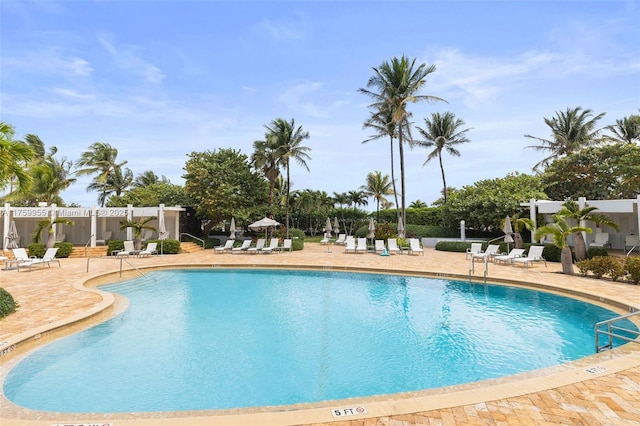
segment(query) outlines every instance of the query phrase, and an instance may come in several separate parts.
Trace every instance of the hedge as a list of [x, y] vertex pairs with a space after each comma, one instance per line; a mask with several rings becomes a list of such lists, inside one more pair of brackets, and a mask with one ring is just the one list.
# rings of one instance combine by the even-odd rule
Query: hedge
[[[73, 248], [73, 244], [68, 242], [56, 242], [53, 246], [58, 248], [55, 258], [66, 258], [70, 255]], [[43, 257], [46, 251], [46, 245], [39, 243], [31, 243], [28, 247], [28, 253], [30, 257], [34, 256], [39, 258]]]

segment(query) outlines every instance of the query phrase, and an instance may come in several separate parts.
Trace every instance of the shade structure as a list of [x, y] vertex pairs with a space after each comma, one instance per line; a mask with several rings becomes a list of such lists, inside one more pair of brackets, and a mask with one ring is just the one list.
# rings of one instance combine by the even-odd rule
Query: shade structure
[[375, 238], [375, 226], [374, 219], [372, 218], [370, 218], [368, 227], [369, 233], [366, 238], [373, 239]]
[[230, 232], [229, 239], [235, 239], [236, 237], [235, 233], [236, 233], [235, 219], [232, 217], [229, 229]]
[[505, 219], [503, 227], [503, 231], [505, 234], [504, 240], [507, 244], [507, 248], [509, 248], [508, 244], [514, 242], [514, 240], [512, 236], [513, 232], [511, 221], [509, 216], [508, 215]]
[[327, 218], [326, 223], [324, 230], [325, 232], [325, 236], [330, 237], [331, 237], [331, 232], [332, 234], [333, 230], [330, 218]]
[[339, 228], [340, 230], [338, 219], [337, 217], [334, 217], [333, 230], [333, 231], [337, 236], [339, 233]]
[[266, 236], [270, 229], [272, 229], [279, 225], [280, 225], [280, 223], [272, 219], [266, 217], [262, 219], [249, 225], [249, 229], [256, 231], [260, 231], [264, 230]]
[[7, 234], [7, 241], [6, 248], [8, 249], [19, 248], [20, 246], [20, 239], [15, 222], [13, 219], [10, 224], [8, 233]]
[[404, 225], [402, 221], [399, 217], [397, 229], [399, 238], [405, 238], [405, 230]]
[[164, 213], [164, 209], [161, 208], [159, 213], [158, 224], [158, 237], [161, 243], [161, 247], [160, 254], [163, 255], [163, 244], [164, 240], [168, 238], [168, 233], [166, 230], [165, 220]]

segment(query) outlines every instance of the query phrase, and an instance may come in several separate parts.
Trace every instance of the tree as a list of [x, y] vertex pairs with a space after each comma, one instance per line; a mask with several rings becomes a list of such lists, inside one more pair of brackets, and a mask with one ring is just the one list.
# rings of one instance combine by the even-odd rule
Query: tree
[[418, 200], [413, 201], [409, 206], [409, 208], [416, 208], [414, 209], [421, 208], [428, 208], [428, 207], [427, 203], [424, 202], [418, 199]]
[[49, 218], [38, 221], [37, 225], [33, 233], [32, 238], [34, 243], [40, 243], [41, 235], [44, 230], [47, 230], [48, 236], [46, 244], [46, 248], [50, 248], [54, 247], [55, 243], [55, 237], [54, 239], [53, 229], [56, 224], [73, 225], [74, 222], [65, 218], [57, 218], [53, 220], [50, 218]]
[[635, 198], [640, 191], [640, 148], [637, 144], [617, 143], [587, 148], [555, 160], [547, 166], [541, 176], [545, 192], [551, 199], [560, 200], [582, 197], [589, 199], [618, 199]]
[[409, 114], [407, 108], [408, 102], [429, 101], [444, 101], [436, 96], [418, 95], [426, 83], [427, 76], [435, 71], [435, 65], [421, 64], [414, 70], [416, 59], [410, 60], [403, 55], [400, 59], [394, 57], [390, 61], [385, 61], [377, 68], [373, 67], [374, 75], [368, 80], [367, 87], [375, 90], [360, 88], [360, 92], [374, 99], [374, 103], [369, 107], [376, 111], [387, 109], [391, 112], [392, 120], [397, 126], [401, 178], [401, 222], [406, 225], [406, 198], [404, 160], [404, 137], [409, 128], [405, 129]]
[[[18, 188], [23, 191], [27, 191], [31, 184], [31, 177], [28, 173], [25, 167], [26, 163], [34, 157], [34, 152], [29, 146], [23, 142], [13, 140], [14, 130], [12, 126], [0, 120], [0, 190], [4, 189], [8, 185], [12, 185], [14, 181], [17, 182]], [[14, 188], [10, 188], [10, 193], [13, 189]]]
[[88, 150], [82, 153], [80, 159], [77, 163], [77, 168], [76, 173], [78, 176], [87, 175], [96, 175], [91, 184], [87, 187], [87, 191], [98, 191], [101, 193], [98, 199], [100, 206], [104, 206], [107, 197], [110, 192], [109, 187], [109, 179], [116, 169], [126, 165], [126, 161], [119, 163], [117, 161], [118, 150], [107, 143], [95, 142], [90, 146]]
[[147, 218], [143, 218], [139, 221], [131, 220], [127, 219], [120, 221], [120, 230], [124, 230], [128, 228], [133, 228], [134, 246], [136, 250], [141, 250], [142, 241], [141, 240], [141, 235], [143, 230], [150, 230], [154, 232], [157, 231], [155, 227], [148, 223], [157, 219], [158, 218], [154, 216], [152, 216]]
[[465, 125], [464, 121], [456, 118], [454, 113], [447, 112], [442, 115], [439, 113], [433, 113], [431, 119], [424, 118], [425, 128], [416, 127], [418, 131], [426, 139], [416, 143], [427, 148], [434, 148], [428, 155], [425, 164], [438, 157], [443, 183], [443, 192], [444, 202], [446, 205], [447, 199], [447, 188], [442, 159], [442, 154], [443, 150], [453, 156], [459, 157], [460, 153], [456, 148], [456, 146], [470, 141], [465, 134], [472, 129], [468, 128], [463, 130], [460, 128]]
[[603, 113], [593, 116], [592, 110], [588, 109], [583, 110], [580, 106], [573, 108], [569, 108], [564, 112], [556, 112], [556, 116], [552, 118], [544, 118], [544, 120], [551, 130], [552, 134], [551, 139], [546, 139], [533, 136], [526, 134], [525, 137], [537, 140], [542, 143], [538, 145], [526, 146], [537, 151], [545, 151], [550, 152], [550, 155], [534, 165], [533, 170], [537, 170], [540, 166], [546, 166], [550, 161], [575, 152], [599, 142], [600, 129], [596, 128], [597, 122], [606, 114]]
[[385, 196], [393, 194], [392, 184], [391, 183], [388, 175], [384, 175], [384, 177], [380, 171], [376, 171], [368, 174], [366, 180], [366, 184], [360, 187], [368, 197], [373, 197], [376, 202], [376, 210], [377, 214], [376, 219], [379, 223], [379, 215], [381, 202], [384, 205], [389, 203]]
[[126, 206], [130, 204], [134, 206], [156, 206], [162, 204], [169, 206], [190, 206], [194, 203], [187, 195], [183, 186], [160, 181], [156, 183], [135, 187], [127, 191], [120, 196], [111, 195], [106, 204], [109, 207], [113, 207]]
[[352, 191], [347, 192], [347, 198], [349, 206], [353, 205], [353, 212], [351, 224], [351, 228], [348, 234], [352, 235], [356, 228], [356, 224], [358, 220], [358, 206], [363, 206], [368, 205], [367, 194], [363, 191]]
[[605, 139], [615, 142], [628, 143], [640, 143], [640, 115], [630, 115], [629, 117], [625, 117], [621, 119], [616, 120], [616, 124], [605, 127], [605, 129], [612, 133], [610, 135], [606, 135]]
[[557, 247], [561, 249], [561, 262], [563, 273], [571, 275], [573, 274], [573, 262], [571, 249], [568, 243], [568, 237], [573, 234], [584, 232], [591, 233], [591, 229], [578, 226], [569, 226], [565, 218], [565, 217], [555, 214], [554, 216], [554, 223], [537, 228], [534, 234], [534, 239], [539, 240], [548, 235], [552, 237], [553, 244]]
[[[605, 215], [598, 214], [593, 212], [599, 208], [595, 207], [591, 207], [587, 206], [581, 209], [578, 204], [578, 203], [570, 199], [563, 203], [563, 207], [557, 212], [557, 215], [569, 219], [575, 220], [579, 226], [582, 221], [589, 221], [593, 222], [597, 225], [604, 225], [609, 226], [619, 232], [619, 227]], [[582, 232], [576, 234], [574, 239], [575, 253], [576, 260], [582, 260], [586, 258], [586, 245]]]
[[163, 175], [160, 179], [152, 170], [148, 170], [138, 175], [132, 183], [133, 188], [138, 188], [147, 186], [159, 183], [163, 183], [170, 184], [170, 180]]
[[286, 200], [285, 211], [286, 217], [285, 221], [286, 237], [289, 238], [289, 199], [291, 187], [290, 174], [290, 164], [292, 159], [309, 171], [309, 168], [306, 162], [311, 157], [307, 154], [311, 149], [302, 145], [302, 142], [310, 137], [309, 133], [303, 130], [301, 125], [296, 128], [294, 118], [290, 122], [280, 118], [274, 120], [266, 127], [269, 137], [274, 139], [273, 143], [277, 146], [276, 153], [277, 151], [278, 164], [283, 166], [286, 171]]
[[[530, 218], [521, 217], [521, 213], [516, 213], [509, 218], [512, 224], [512, 228], [514, 232], [514, 248], [522, 248], [523, 242], [521, 232], [526, 229], [529, 230], [533, 229], [535, 226], [534, 222]], [[504, 223], [500, 226], [503, 227]]]
[[237, 150], [231, 149], [220, 149], [216, 151], [193, 152], [189, 154], [184, 169], [186, 173], [182, 176], [185, 180], [185, 194], [192, 199], [195, 210], [203, 222], [203, 229], [204, 235], [208, 235], [213, 226], [234, 216], [237, 223], [265, 213], [268, 197], [268, 184], [262, 176], [251, 167], [248, 157]]
[[269, 214], [272, 219], [273, 217], [273, 206], [274, 202], [276, 181], [280, 175], [278, 164], [279, 159], [278, 154], [278, 140], [273, 134], [265, 134], [265, 141], [254, 141], [253, 145], [254, 151], [251, 157], [251, 162], [255, 168], [262, 171], [269, 183]]

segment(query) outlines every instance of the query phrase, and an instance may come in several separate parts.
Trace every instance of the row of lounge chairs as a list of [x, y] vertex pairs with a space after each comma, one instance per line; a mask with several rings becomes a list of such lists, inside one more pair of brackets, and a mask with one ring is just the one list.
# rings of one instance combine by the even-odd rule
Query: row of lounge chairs
[[[368, 246], [366, 238], [358, 238], [357, 240], [352, 236], [345, 236], [345, 253], [365, 253], [369, 251], [381, 254], [383, 253], [392, 254], [402, 254], [405, 250], [398, 246], [396, 238], [388, 238], [386, 247], [384, 240], [375, 240], [375, 245], [372, 247]], [[424, 255], [424, 251], [417, 238], [409, 238], [409, 246], [406, 250], [410, 254], [420, 254]]]
[[18, 271], [22, 269], [28, 269], [30, 272], [34, 266], [48, 266], [50, 269], [52, 261], [58, 263], [59, 268], [61, 266], [59, 260], [55, 256], [59, 248], [48, 248], [42, 258], [40, 258], [33, 256], [28, 256], [25, 248], [14, 248], [13, 250], [14, 260], [5, 259], [6, 270], [15, 266]]
[[546, 268], [546, 261], [542, 255], [545, 246], [530, 246], [527, 255], [524, 254], [526, 250], [514, 248], [508, 253], [499, 253], [499, 245], [490, 244], [486, 250], [482, 252], [482, 243], [472, 243], [471, 248], [467, 250], [466, 257], [467, 258], [471, 257], [472, 261], [479, 260], [491, 261], [496, 264], [523, 264], [527, 267], [536, 262], [544, 262]]
[[135, 255], [139, 257], [147, 257], [156, 254], [158, 254], [157, 249], [157, 242], [152, 242], [148, 243], [145, 249], [139, 251], [135, 250], [134, 242], [129, 240], [123, 242], [124, 246], [123, 250], [113, 253], [117, 257], [128, 257], [132, 255]]
[[266, 238], [261, 238], [256, 241], [255, 246], [252, 246], [252, 240], [244, 240], [240, 246], [234, 247], [235, 240], [230, 239], [223, 245], [214, 247], [214, 253], [224, 253], [229, 252], [233, 254], [242, 253], [256, 254], [261, 253], [267, 253], [288, 251], [292, 251], [292, 239], [284, 239], [282, 247], [279, 244], [279, 238], [272, 238], [269, 243], [269, 245], [266, 245]]

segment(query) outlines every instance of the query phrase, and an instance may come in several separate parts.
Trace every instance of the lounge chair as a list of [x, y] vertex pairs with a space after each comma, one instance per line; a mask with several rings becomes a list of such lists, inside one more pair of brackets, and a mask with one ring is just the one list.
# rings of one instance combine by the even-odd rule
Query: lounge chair
[[491, 261], [495, 256], [499, 255], [499, 245], [495, 244], [490, 244], [484, 252], [474, 253], [471, 254], [473, 260], [480, 259], [484, 260], [486, 258]]
[[388, 248], [388, 252], [391, 253], [402, 254], [402, 250], [398, 247], [396, 238], [388, 238], [387, 240]]
[[248, 250], [250, 246], [252, 241], [249, 238], [248, 240], [244, 240], [241, 246], [232, 248], [231, 252], [232, 254], [245, 252], [246, 251]]
[[102, 235], [102, 239], [97, 239], [96, 241], [96, 245], [106, 245], [107, 242], [111, 239], [112, 233], [111, 231], [105, 231]]
[[496, 264], [501, 262], [506, 263], [512, 263], [513, 258], [522, 257], [525, 251], [525, 249], [517, 249], [513, 248], [508, 254], [504, 255], [499, 255], [494, 257], [494, 263], [497, 263]]
[[355, 253], [366, 253], [367, 251], [367, 239], [365, 238], [358, 238], [357, 240], [357, 244], [355, 249]]
[[264, 247], [261, 251], [261, 253], [272, 253], [273, 251], [278, 249], [279, 239], [277, 238], [271, 238], [270, 243], [269, 245]]
[[345, 253], [351, 252], [356, 253], [356, 242], [354, 237], [352, 236], [347, 236], [345, 242]]
[[346, 242], [346, 234], [339, 234], [337, 240], [336, 238], [335, 244], [344, 245]]
[[126, 241], [124, 241], [124, 246], [123, 250], [117, 252], [115, 256], [122, 257], [127, 257], [135, 252], [134, 242], [130, 240]]
[[151, 242], [147, 244], [146, 248], [138, 253], [138, 257], [145, 257], [157, 254], [157, 242]]
[[601, 247], [610, 246], [609, 237], [609, 233], [600, 232], [596, 232], [595, 236], [595, 240], [588, 245], [591, 247]]
[[60, 268], [61, 267], [59, 260], [55, 258], [58, 248], [50, 248], [46, 250], [43, 258], [31, 258], [27, 261], [17, 263], [18, 272], [22, 268], [28, 268], [29, 271], [31, 271], [32, 267], [38, 265], [47, 265], [50, 269], [50, 262], [57, 262]]
[[234, 243], [234, 239], [228, 239], [225, 243], [224, 245], [214, 247], [214, 253], [223, 253], [227, 251], [231, 251], [233, 247]]
[[247, 249], [247, 253], [252, 253], [256, 254], [260, 252], [264, 247], [266, 242], [266, 238], [260, 238], [256, 241], [256, 245]]
[[28, 261], [34, 258], [36, 257], [29, 257], [27, 253], [25, 248], [14, 248], [12, 250], [14, 257], [15, 261]]
[[482, 243], [471, 243], [471, 247], [466, 250], [465, 259], [469, 259], [471, 257], [475, 254], [478, 254], [482, 252]]
[[409, 240], [410, 246], [409, 250], [409, 254], [420, 253], [424, 256], [424, 251], [422, 247], [420, 247], [420, 243], [418, 239], [416, 238], [410, 238]]
[[512, 261], [513, 264], [520, 263], [524, 263], [528, 267], [530, 263], [536, 262], [543, 261], [546, 268], [547, 266], [546, 261], [542, 255], [545, 246], [530, 246], [527, 256], [513, 258]]
[[282, 252], [287, 251], [291, 252], [292, 250], [292, 240], [290, 239], [284, 239], [283, 242], [283, 246], [279, 247], [276, 249]]
[[323, 237], [320, 242], [320, 244], [325, 244], [323, 245], [330, 244], [330, 236], [332, 236], [328, 233], [325, 233], [323, 236]]
[[375, 249], [376, 253], [382, 253], [386, 248], [384, 242], [384, 240], [375, 240]]
[[636, 235], [626, 235], [625, 238], [625, 251], [633, 249], [634, 247], [639, 249], [638, 250], [640, 251], [640, 240], [638, 236]]

